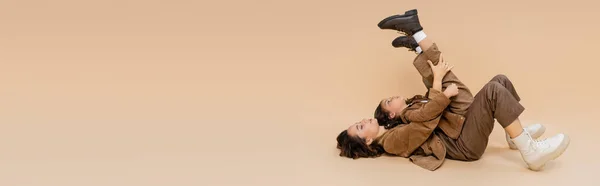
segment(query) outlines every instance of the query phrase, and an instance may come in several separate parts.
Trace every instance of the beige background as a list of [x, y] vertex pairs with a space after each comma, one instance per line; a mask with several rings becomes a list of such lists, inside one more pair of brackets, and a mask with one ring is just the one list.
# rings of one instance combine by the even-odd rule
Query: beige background
[[[520, 1], [514, 0], [493, 2], [470, 0], [440, 1], [382, 1], [334, 0], [273, 1], [111, 0], [79, 1], [1, 0], [0, 6], [0, 186], [185, 185], [573, 185], [598, 185], [598, 124], [595, 117], [600, 114], [598, 94], [599, 54], [596, 44], [600, 40], [599, 3], [592, 1]], [[391, 47], [391, 42], [399, 33], [377, 29], [376, 24], [383, 18], [417, 7], [426, 33], [437, 42], [449, 62], [455, 65], [455, 72], [475, 93], [495, 74], [504, 73], [513, 80], [527, 109], [521, 118], [526, 124], [541, 122], [549, 128], [545, 137], [562, 131], [572, 136], [572, 144], [562, 157], [551, 163], [541, 172], [528, 171], [517, 152], [508, 150], [502, 131], [497, 124], [484, 158], [476, 162], [447, 161], [439, 171], [430, 172], [413, 165], [405, 159], [388, 157], [354, 160], [339, 157], [335, 144], [335, 135], [360, 118], [371, 117], [377, 102], [386, 96], [423, 94], [425, 89], [411, 63], [415, 53]]]

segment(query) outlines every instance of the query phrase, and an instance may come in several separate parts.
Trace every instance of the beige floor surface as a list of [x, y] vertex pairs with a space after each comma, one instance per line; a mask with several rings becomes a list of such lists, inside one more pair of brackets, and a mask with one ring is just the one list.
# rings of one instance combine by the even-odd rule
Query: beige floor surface
[[[598, 141], [599, 89], [600, 56], [596, 45], [600, 39], [598, 1], [567, 1], [484, 1], [466, 0], [444, 1], [315, 1], [209, 1], [173, 0], [79, 1], [1, 0], [0, 9], [0, 186], [25, 186], [216, 185], [357, 185], [600, 185]], [[572, 143], [567, 152], [541, 172], [527, 171], [517, 152], [508, 149], [499, 125], [494, 129], [488, 149], [482, 160], [474, 162], [447, 161], [438, 171], [428, 172], [398, 157], [352, 160], [339, 157], [335, 144], [335, 136], [354, 121], [371, 116], [378, 101], [386, 96], [423, 94], [425, 89], [411, 63], [415, 53], [391, 47], [391, 42], [399, 33], [380, 30], [375, 26], [382, 18], [418, 7], [425, 32], [437, 42], [449, 62], [455, 65], [454, 72], [476, 92], [495, 74], [505, 74], [513, 80], [527, 109], [521, 118], [527, 124], [541, 122], [548, 127], [547, 136], [563, 131], [572, 137]]]

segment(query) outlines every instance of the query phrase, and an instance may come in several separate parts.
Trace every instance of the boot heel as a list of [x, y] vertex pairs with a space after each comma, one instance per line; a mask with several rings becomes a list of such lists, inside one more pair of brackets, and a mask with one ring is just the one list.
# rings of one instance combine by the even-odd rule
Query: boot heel
[[417, 9], [414, 9], [406, 11], [404, 15], [408, 16], [411, 15], [417, 15], [418, 13]]

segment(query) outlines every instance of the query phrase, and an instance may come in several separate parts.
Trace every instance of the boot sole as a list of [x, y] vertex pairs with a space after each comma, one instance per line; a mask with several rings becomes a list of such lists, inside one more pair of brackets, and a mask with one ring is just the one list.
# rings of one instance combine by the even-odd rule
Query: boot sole
[[392, 43], [391, 43], [394, 48], [401, 48], [403, 47], [408, 49], [409, 51], [416, 52], [416, 47], [414, 48], [412, 48], [408, 46], [394, 45], [394, 42], [402, 37], [408, 37], [406, 36], [401, 36], [393, 40]]
[[[394, 45], [394, 43], [398, 40], [400, 40], [408, 36], [400, 36], [396, 38], [392, 41], [392, 46], [396, 48], [404, 47], [405, 46], [398, 45]], [[408, 48], [410, 47], [405, 47]]]
[[383, 26], [386, 22], [394, 19], [399, 18], [411, 16], [417, 15], [418, 13], [417, 9], [411, 9], [413, 10], [406, 11], [405, 14], [401, 15], [396, 15], [388, 17], [384, 19], [378, 23], [378, 27], [381, 29], [384, 29]]
[[565, 137], [562, 142], [557, 149], [557, 153], [554, 153], [554, 155], [546, 158], [544, 159], [543, 164], [542, 164], [538, 167], [530, 167], [531, 170], [538, 171], [544, 168], [547, 162], [554, 160], [561, 156], [566, 150], [570, 144], [570, 139], [566, 134]]
[[[536, 139], [540, 137], [544, 134], [546, 129], [545, 126], [541, 125], [543, 126], [535, 133], [531, 134], [532, 138]], [[518, 150], [518, 149], [514, 143], [509, 143], [509, 148], [512, 150]]]
[[561, 156], [566, 150], [570, 144], [570, 137], [566, 135], [565, 136], [563, 143], [561, 143], [561, 144], [558, 149], [559, 149], [559, 153], [552, 158], [552, 160], [554, 160]]

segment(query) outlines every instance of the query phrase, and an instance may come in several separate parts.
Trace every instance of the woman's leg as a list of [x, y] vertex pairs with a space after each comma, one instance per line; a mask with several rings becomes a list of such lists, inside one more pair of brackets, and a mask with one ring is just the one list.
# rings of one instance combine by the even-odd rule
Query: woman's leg
[[458, 140], [464, 148], [465, 155], [472, 160], [477, 160], [482, 156], [487, 146], [489, 136], [493, 130], [496, 118], [503, 128], [508, 128], [507, 132], [511, 136], [516, 136], [520, 134], [522, 130], [518, 117], [525, 109], [506, 87], [496, 81], [490, 81], [476, 94], [473, 102], [465, 115], [465, 123], [461, 134]]
[[488, 83], [477, 93], [473, 102], [466, 115], [466, 119], [464, 127], [458, 141], [466, 157], [471, 160], [477, 160], [482, 156], [487, 146], [489, 137], [494, 127], [494, 119], [498, 121], [516, 145], [520, 152], [524, 160], [532, 170], [539, 170], [548, 161], [558, 157], [565, 150], [569, 143], [568, 137], [562, 134], [560, 134], [539, 142], [533, 139], [528, 132], [523, 129], [518, 117], [524, 111], [524, 107], [519, 103], [519, 99], [514, 88], [510, 85], [508, 79], [501, 76], [496, 76], [498, 77]]
[[[499, 74], [501, 75], [497, 75], [489, 81], [492, 82], [497, 82], [507, 89], [516, 100], [520, 102], [521, 99], [516, 90], [513, 84], [507, 76]], [[545, 128], [543, 125], [539, 124], [534, 124], [536, 125], [532, 125], [522, 128], [526, 131], [535, 139], [539, 138], [545, 132]], [[517, 146], [512, 142], [511, 137], [515, 137], [516, 136], [511, 136], [509, 131], [514, 131], [521, 130], [516, 127], [517, 125], [510, 125], [509, 127], [505, 128], [506, 130], [506, 139], [510, 149], [516, 150]]]
[[499, 83], [509, 91], [517, 101], [520, 101], [521, 99], [516, 90], [513, 84], [507, 76], [500, 74], [498, 75], [497, 75], [490, 80], [490, 82], [497, 82]]
[[[510, 95], [514, 99], [505, 98], [511, 100], [513, 100], [517, 102], [520, 102], [520, 97], [517, 93], [515, 88], [511, 81], [504, 75], [497, 75], [489, 81], [492, 83], [498, 84], [503, 87], [502, 91], [506, 90]], [[508, 125], [504, 128], [507, 134], [512, 138], [516, 137], [516, 136], [520, 135], [523, 129], [521, 124], [518, 118], [514, 121], [514, 122]], [[523, 107], [521, 106], [519, 105], [519, 107]]]
[[[438, 64], [440, 55], [441, 53], [436, 44], [429, 38], [426, 37], [421, 39], [421, 42], [418, 43], [423, 51], [424, 52], [420, 54], [414, 59], [413, 64], [422, 77], [424, 83], [427, 89], [432, 87], [433, 78], [433, 74], [431, 68], [427, 62], [429, 59], [434, 65]], [[452, 84], [456, 84], [459, 90], [459, 94], [451, 98], [452, 101], [449, 106], [450, 112], [457, 114], [464, 115], [473, 101], [473, 96], [468, 87], [463, 83], [459, 79], [452, 71], [451, 71], [446, 74], [442, 80], [442, 88], [444, 89], [448, 86]]]

